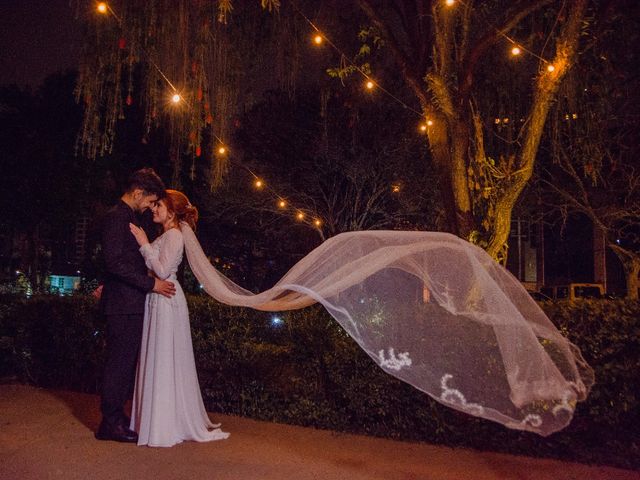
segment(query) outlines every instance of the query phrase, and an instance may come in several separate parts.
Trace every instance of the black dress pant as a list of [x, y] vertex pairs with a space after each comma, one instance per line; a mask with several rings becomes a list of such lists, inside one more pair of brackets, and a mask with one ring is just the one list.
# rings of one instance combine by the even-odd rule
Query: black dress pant
[[135, 372], [141, 343], [143, 320], [144, 314], [107, 315], [107, 356], [103, 376], [101, 403], [101, 409], [104, 420], [114, 425], [123, 421], [124, 415], [124, 404], [132, 395], [135, 378]]

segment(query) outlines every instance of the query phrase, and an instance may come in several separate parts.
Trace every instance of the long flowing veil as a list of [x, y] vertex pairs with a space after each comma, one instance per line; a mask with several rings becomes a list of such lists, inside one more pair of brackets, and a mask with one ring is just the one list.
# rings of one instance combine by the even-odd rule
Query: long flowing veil
[[378, 365], [388, 373], [410, 384], [445, 405], [469, 414], [498, 422], [510, 428], [532, 431], [546, 436], [565, 427], [571, 420], [577, 402], [585, 399], [594, 381], [593, 372], [576, 347], [561, 334], [517, 280], [481, 249], [451, 234], [435, 232], [389, 231], [364, 231], [344, 233], [329, 239], [302, 259], [271, 289], [255, 294], [237, 285], [217, 271], [207, 259], [193, 231], [183, 222], [182, 227], [188, 263], [207, 294], [222, 303], [268, 311], [299, 309], [319, 302]]

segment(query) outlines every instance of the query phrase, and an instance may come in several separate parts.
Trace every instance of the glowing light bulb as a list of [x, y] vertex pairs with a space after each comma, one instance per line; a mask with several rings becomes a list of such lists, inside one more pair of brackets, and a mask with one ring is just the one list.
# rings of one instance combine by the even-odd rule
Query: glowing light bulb
[[318, 219], [317, 218], [314, 222], [314, 225], [318, 227], [323, 223]]
[[495, 118], [494, 123], [497, 124], [495, 125], [500, 124], [501, 120], [499, 118]]
[[393, 185], [392, 188], [392, 192], [397, 193], [400, 191], [400, 186], [398, 185]]
[[520, 48], [516, 46], [517, 47], [513, 47], [511, 50], [512, 55], [517, 56], [521, 54], [521, 50]]
[[224, 146], [220, 146], [218, 149], [218, 153], [221, 154], [221, 155], [226, 153], [226, 148]]
[[547, 71], [549, 72], [553, 72], [555, 70], [555, 66], [551, 64], [550, 63], [547, 67]]
[[373, 89], [375, 85], [374, 82], [370, 81], [367, 81], [365, 85], [368, 90], [372, 90]]
[[283, 200], [281, 200], [278, 202], [278, 206], [281, 208], [285, 208], [286, 206], [286, 202]]
[[105, 2], [101, 2], [97, 4], [97, 8], [96, 6], [98, 12], [103, 14], [107, 13], [108, 9], [107, 5]]
[[421, 124], [420, 127], [419, 127], [422, 132], [425, 132], [427, 129], [427, 125], [423, 124]]
[[509, 118], [505, 118], [502, 120], [504, 124], [510, 123], [509, 122]]
[[323, 43], [323, 37], [320, 35], [315, 35], [313, 39], [313, 42], [317, 45], [319, 45]]
[[297, 219], [299, 220], [303, 220], [305, 216], [303, 212], [299, 212], [296, 216]]
[[445, 3], [448, 6], [453, 6], [455, 2], [455, 0], [446, 0]]
[[427, 126], [431, 126], [435, 123], [431, 120], [427, 120]]
[[177, 93], [173, 95], [171, 99], [172, 102], [177, 104], [178, 103], [180, 102], [181, 98], [181, 96]]
[[260, 180], [256, 180], [255, 185], [257, 188], [261, 188], [263, 186], [263, 182]]

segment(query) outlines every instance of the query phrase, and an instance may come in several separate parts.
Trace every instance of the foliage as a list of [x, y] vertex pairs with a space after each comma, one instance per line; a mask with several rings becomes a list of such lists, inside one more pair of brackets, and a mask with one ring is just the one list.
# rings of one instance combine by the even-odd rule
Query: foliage
[[[208, 410], [253, 417], [257, 419], [297, 424], [401, 439], [568, 459], [589, 463], [602, 463], [640, 469], [640, 440], [637, 429], [640, 419], [640, 399], [635, 388], [640, 380], [640, 303], [625, 301], [590, 301], [542, 304], [550, 317], [580, 349], [596, 373], [597, 382], [585, 403], [579, 405], [573, 421], [565, 430], [547, 438], [516, 431], [448, 409], [408, 385], [385, 374], [321, 308], [315, 307], [282, 315], [283, 323], [273, 324], [273, 314], [224, 306], [204, 297], [189, 297], [193, 341], [201, 389]], [[95, 392], [100, 381], [104, 344], [104, 324], [91, 297], [50, 297], [26, 299], [3, 297], [0, 308], [0, 375], [43, 386]]]
[[95, 300], [90, 297], [75, 296], [71, 297], [43, 296], [30, 298], [4, 296], [1, 303], [0, 314], [0, 376], [14, 378], [45, 387], [67, 388], [87, 392], [96, 392], [99, 384], [104, 352], [104, 322], [95, 307]]

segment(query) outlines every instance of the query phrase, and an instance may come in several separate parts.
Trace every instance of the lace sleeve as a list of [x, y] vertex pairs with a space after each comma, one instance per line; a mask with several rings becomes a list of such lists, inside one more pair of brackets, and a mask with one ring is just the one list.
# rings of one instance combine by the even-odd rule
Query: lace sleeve
[[163, 280], [167, 278], [173, 273], [175, 273], [175, 268], [180, 262], [182, 256], [183, 246], [183, 237], [179, 230], [175, 229], [171, 229], [164, 234], [165, 237], [159, 249], [154, 248], [153, 244], [146, 244], [141, 247], [140, 251], [144, 258], [148, 268], [154, 272], [157, 277]]

